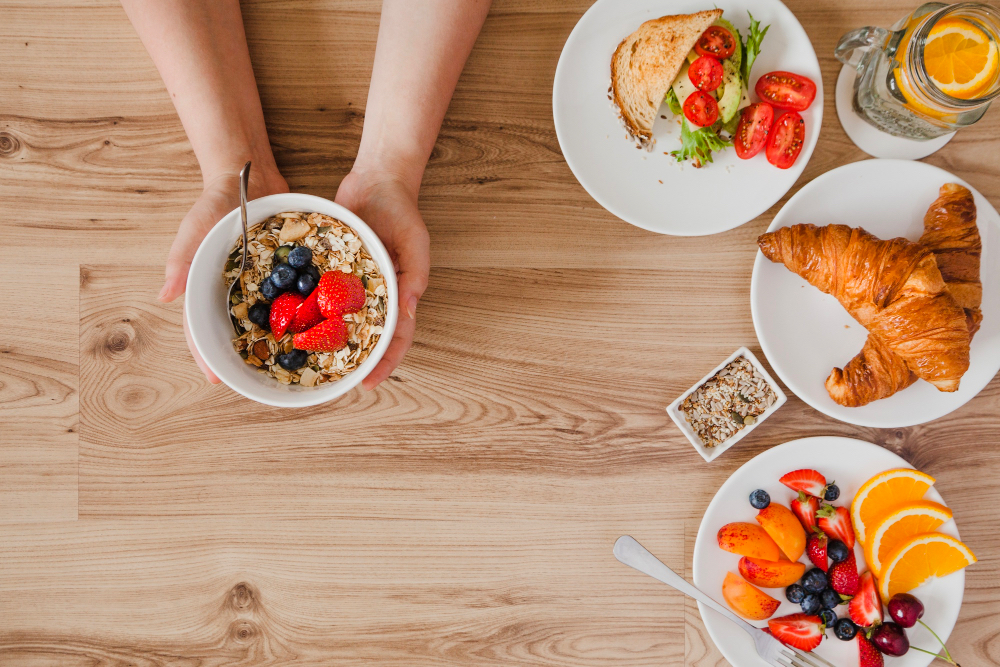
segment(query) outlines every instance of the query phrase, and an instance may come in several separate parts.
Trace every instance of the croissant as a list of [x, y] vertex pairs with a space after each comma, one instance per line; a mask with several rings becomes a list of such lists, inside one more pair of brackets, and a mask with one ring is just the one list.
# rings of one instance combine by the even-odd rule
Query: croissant
[[884, 342], [886, 348], [901, 358], [913, 373], [944, 391], [955, 391], [969, 364], [969, 332], [964, 311], [948, 293], [932, 252], [926, 246], [900, 238], [881, 240], [862, 229], [839, 225], [819, 226], [804, 224], [779, 229], [761, 236], [757, 243], [768, 260], [781, 263], [824, 292], [833, 295], [857, 321]]
[[[982, 320], [981, 310], [982, 286], [979, 278], [980, 260], [982, 246], [976, 223], [976, 211], [973, 196], [969, 190], [959, 185], [948, 183], [940, 188], [939, 196], [931, 205], [924, 219], [924, 232], [920, 240], [934, 255], [948, 293], [964, 310], [971, 339], [978, 329]], [[834, 368], [825, 384], [831, 398], [841, 405], [856, 407], [890, 396], [916, 382], [917, 376], [911, 372], [905, 361], [897, 355], [874, 334], [870, 334], [861, 352], [842, 369]]]

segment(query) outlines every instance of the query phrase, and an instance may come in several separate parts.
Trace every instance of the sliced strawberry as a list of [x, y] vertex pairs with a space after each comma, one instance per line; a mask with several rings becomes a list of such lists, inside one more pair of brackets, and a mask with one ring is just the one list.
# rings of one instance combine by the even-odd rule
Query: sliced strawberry
[[819, 528], [831, 538], [835, 538], [844, 542], [848, 549], [853, 549], [855, 542], [855, 536], [852, 525], [849, 511], [843, 507], [834, 507], [830, 505], [825, 505], [817, 512]]
[[294, 319], [297, 309], [304, 301], [303, 297], [297, 293], [291, 292], [286, 292], [275, 299], [271, 306], [269, 323], [275, 340], [279, 340], [285, 333], [288, 327]]
[[342, 348], [347, 344], [348, 334], [344, 321], [338, 318], [325, 320], [304, 332], [295, 334], [293, 339], [295, 348], [306, 351], [329, 352], [334, 352]]
[[806, 547], [806, 553], [812, 563], [825, 572], [828, 570], [828, 562], [827, 549], [828, 539], [825, 534], [817, 530], [808, 535]]
[[864, 634], [859, 632], [856, 636], [859, 652], [859, 667], [884, 667], [884, 660], [882, 654], [877, 649], [869, 640], [865, 638]]
[[318, 293], [318, 305], [325, 317], [332, 318], [345, 314], [357, 312], [363, 308], [366, 300], [366, 293], [362, 280], [353, 274], [334, 270], [323, 274], [316, 289]]
[[818, 616], [797, 613], [787, 616], [769, 620], [768, 625], [772, 635], [782, 643], [807, 652], [811, 651], [821, 644], [825, 629], [822, 619]]
[[854, 623], [861, 627], [870, 627], [881, 622], [883, 618], [882, 606], [877, 589], [875, 580], [871, 572], [866, 572], [860, 576], [858, 589], [848, 606], [849, 616]]
[[305, 331], [320, 323], [325, 319], [319, 308], [317, 300], [318, 294], [318, 290], [314, 290], [300, 305], [297, 310], [293, 319], [288, 328], [292, 333], [300, 333]]
[[820, 502], [818, 498], [814, 496], [808, 495], [802, 491], [799, 491], [798, 498], [791, 501], [790, 507], [802, 524], [807, 533], [811, 533], [817, 525], [817, 519], [816, 514], [820, 507]]
[[831, 588], [838, 593], [842, 595], [853, 596], [858, 592], [860, 582], [858, 573], [856, 560], [852, 550], [847, 559], [833, 565], [828, 572], [828, 581]]
[[816, 470], [808, 469], [800, 469], [786, 474], [780, 478], [780, 482], [795, 491], [800, 491], [818, 498], [822, 498], [825, 492], [826, 482], [825, 477]]

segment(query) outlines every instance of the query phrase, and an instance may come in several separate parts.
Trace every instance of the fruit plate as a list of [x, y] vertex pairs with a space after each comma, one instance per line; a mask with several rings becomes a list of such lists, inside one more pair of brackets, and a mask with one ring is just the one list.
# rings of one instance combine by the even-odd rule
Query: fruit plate
[[[567, 162], [579, 182], [596, 201], [613, 214], [634, 225], [658, 233], [686, 236], [712, 235], [745, 224], [770, 208], [789, 190], [801, 174], [816, 145], [822, 121], [823, 87], [819, 64], [810, 41], [798, 20], [779, 0], [729, 0], [718, 4], [701, 0], [640, 0], [624, 3], [619, 0], [597, 0], [581, 18], [567, 40], [558, 63], [553, 86], [553, 116], [559, 144]], [[752, 85], [763, 73], [785, 69], [809, 77], [817, 84], [817, 95], [811, 106], [802, 113], [806, 126], [805, 144], [799, 157], [789, 170], [780, 170], [767, 163], [763, 152], [748, 160], [739, 160], [732, 148], [715, 154], [715, 161], [700, 169], [678, 163], [668, 153], [680, 147], [678, 123], [662, 105], [652, 131], [657, 142], [650, 153], [636, 148], [628, 138], [608, 95], [611, 57], [619, 43], [645, 21], [665, 15], [691, 13], [716, 7], [746, 36], [749, 24], [748, 9], [762, 26], [771, 25], [750, 75]]]
[[754, 325], [762, 350], [776, 373], [789, 389], [815, 409], [841, 421], [869, 427], [903, 427], [931, 421], [952, 412], [977, 395], [1000, 370], [1000, 216], [990, 203], [961, 179], [937, 167], [914, 161], [872, 159], [846, 165], [821, 175], [798, 191], [778, 213], [768, 231], [799, 223], [859, 225], [880, 238], [904, 237], [916, 241], [922, 234], [925, 211], [937, 197], [939, 187], [946, 182], [960, 183], [973, 192], [977, 209], [977, 221], [983, 245], [981, 269], [983, 322], [971, 344], [971, 362], [958, 391], [944, 394], [922, 380], [888, 398], [855, 408], [840, 406], [830, 398], [823, 384], [833, 367], [842, 367], [861, 350], [868, 334], [832, 296], [826, 295], [780, 264], [770, 262], [758, 250], [751, 281], [751, 307]]
[[[756, 512], [748, 502], [749, 493], [760, 487], [769, 493], [772, 501], [786, 506], [796, 495], [777, 480], [786, 473], [801, 468], [817, 469], [841, 488], [841, 497], [834, 505], [849, 507], [850, 501], [860, 486], [877, 473], [894, 468], [913, 468], [904, 459], [877, 445], [849, 438], [825, 436], [795, 440], [772, 448], [755, 457], [736, 470], [720, 488], [706, 510], [696, 538], [693, 559], [693, 576], [695, 585], [724, 604], [721, 593], [723, 580], [727, 572], [737, 573], [738, 556], [718, 548], [716, 534], [724, 524], [739, 521], [753, 522]], [[911, 592], [923, 602], [926, 610], [923, 620], [946, 641], [956, 622], [963, 597], [965, 578], [964, 570], [946, 577], [929, 581]], [[720, 615], [699, 604], [700, 613], [710, 636], [728, 661], [735, 667], [767, 667], [766, 663], [757, 656], [751, 638], [742, 630]], [[830, 629], [816, 653], [839, 667], [858, 665], [858, 649], [855, 641], [840, 641]], [[912, 650], [903, 656], [890, 659], [892, 667], [927, 667], [933, 656]], [[906, 631], [913, 646], [935, 651], [937, 643], [927, 630], [918, 625]], [[772, 618], [800, 612], [800, 607], [787, 601], [782, 589], [762, 589], [782, 603]], [[940, 532], [959, 537], [955, 523], [952, 519], [939, 528]], [[923, 498], [946, 504], [932, 486]], [[855, 555], [862, 571], [864, 559], [860, 544], [855, 544]], [[846, 606], [837, 608], [838, 617], [846, 615]], [[767, 621], [750, 622], [757, 627], [766, 627]], [[805, 554], [800, 561], [812, 567]]]

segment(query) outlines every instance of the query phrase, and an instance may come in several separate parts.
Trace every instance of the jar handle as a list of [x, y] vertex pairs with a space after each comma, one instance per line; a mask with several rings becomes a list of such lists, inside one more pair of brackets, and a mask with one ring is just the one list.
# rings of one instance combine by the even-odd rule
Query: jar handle
[[844, 64], [859, 67], [865, 51], [880, 44], [884, 44], [891, 33], [887, 30], [879, 27], [868, 26], [851, 31], [842, 37], [835, 49], [835, 57]]

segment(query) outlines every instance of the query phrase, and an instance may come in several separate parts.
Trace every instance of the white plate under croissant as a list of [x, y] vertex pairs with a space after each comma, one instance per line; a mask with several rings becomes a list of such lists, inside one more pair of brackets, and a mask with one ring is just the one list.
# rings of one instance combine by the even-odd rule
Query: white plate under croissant
[[[916, 346], [916, 353], [904, 363], [888, 351], [882, 361], [897, 368], [895, 379], [881, 369], [875, 382], [848, 382], [836, 375], [828, 382], [835, 368], [859, 371], [859, 360], [852, 361], [864, 346], [871, 357], [874, 347], [867, 330], [844, 307], [849, 300], [839, 289], [841, 299], [818, 290], [815, 274], [811, 284], [794, 270], [806, 275], [810, 272], [786, 256], [791, 248], [800, 253], [805, 242], [797, 236], [793, 247], [787, 231], [764, 237], [764, 244], [776, 262], [759, 253], [754, 267], [751, 296], [754, 323], [761, 346], [777, 375], [794, 393], [816, 409], [838, 419], [865, 426], [898, 427], [926, 422], [950, 413], [974, 397], [1000, 371], [1000, 216], [984, 197], [971, 188], [977, 213], [976, 224], [981, 240], [982, 321], [968, 345], [968, 369], [964, 370], [961, 329], [947, 302], [962, 299], [975, 285], [951, 285], [950, 299], [934, 298], [934, 285], [920, 299], [933, 306], [932, 315], [942, 321], [953, 320], [952, 335], [931, 342], [939, 348], [930, 359]], [[882, 240], [903, 237], [917, 243], [924, 234], [924, 217], [946, 182], [968, 187], [962, 180], [938, 168], [917, 161], [869, 160], [834, 169], [809, 183], [781, 209], [768, 231], [805, 224], [858, 226]], [[852, 307], [853, 314], [883, 336], [896, 351], [907, 349], [891, 339], [896, 328]], [[916, 269], [908, 287], [934, 282], [935, 268], [925, 262], [924, 270]], [[907, 366], [927, 379], [914, 379], [906, 370]], [[867, 275], [877, 284], [874, 269]], [[943, 363], [951, 369], [935, 368]]]

